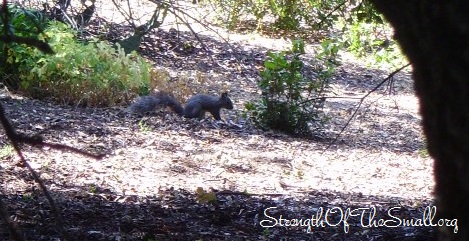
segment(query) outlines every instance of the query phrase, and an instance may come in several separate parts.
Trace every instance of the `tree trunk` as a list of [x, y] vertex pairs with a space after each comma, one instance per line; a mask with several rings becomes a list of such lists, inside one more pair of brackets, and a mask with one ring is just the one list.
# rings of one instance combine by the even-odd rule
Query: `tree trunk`
[[467, 2], [452, 0], [371, 0], [391, 23], [395, 31], [395, 37], [412, 64], [416, 91], [420, 101], [420, 109], [423, 119], [423, 127], [427, 140], [429, 153], [435, 160], [435, 170], [437, 215], [433, 223], [442, 218], [451, 219], [457, 219], [458, 231], [454, 233], [454, 227], [443, 226], [437, 228], [439, 240], [469, 240], [469, 8]]

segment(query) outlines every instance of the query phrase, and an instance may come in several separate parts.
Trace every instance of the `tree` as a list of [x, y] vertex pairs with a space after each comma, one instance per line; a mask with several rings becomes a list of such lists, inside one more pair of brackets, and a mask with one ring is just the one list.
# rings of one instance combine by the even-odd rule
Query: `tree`
[[385, 16], [392, 25], [395, 31], [395, 37], [412, 64], [416, 91], [420, 101], [420, 109], [423, 119], [423, 127], [427, 140], [429, 153], [435, 160], [435, 167], [437, 218], [458, 219], [458, 233], [454, 234], [454, 227], [448, 227], [438, 228], [438, 240], [469, 240], [469, 14], [469, 5], [464, 1], [450, 0], [446, 1], [434, 0], [398, 0], [394, 1], [378, 0], [372, 0], [375, 5]]

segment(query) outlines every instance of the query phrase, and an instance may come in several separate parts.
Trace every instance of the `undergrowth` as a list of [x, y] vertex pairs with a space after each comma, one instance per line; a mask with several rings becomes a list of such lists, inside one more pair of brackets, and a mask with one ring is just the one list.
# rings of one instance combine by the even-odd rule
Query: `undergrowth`
[[258, 85], [262, 92], [261, 98], [257, 101], [251, 102], [246, 104], [247, 114], [255, 124], [264, 129], [273, 129], [297, 136], [311, 136], [315, 129], [320, 129], [326, 118], [322, 111], [325, 90], [334, 71], [337, 56], [338, 46], [329, 41], [322, 42], [322, 52], [317, 57], [320, 61], [317, 65], [316, 74], [316, 78], [312, 79], [305, 76], [303, 72], [304, 64], [300, 57], [304, 54], [304, 43], [300, 39], [293, 42], [292, 48], [289, 52], [284, 51], [279, 53], [269, 53], [268, 58], [264, 63], [265, 68], [261, 73], [261, 79]]
[[[61, 22], [51, 21], [33, 16], [31, 21], [24, 21], [31, 15], [30, 11], [36, 13], [32, 10], [22, 10], [12, 16], [10, 27], [18, 35], [27, 34], [46, 42], [51, 46], [55, 53], [51, 55], [45, 54], [35, 48], [15, 43], [8, 45], [3, 45], [0, 54], [7, 57], [3, 59], [2, 70], [4, 82], [10, 87], [34, 98], [51, 98], [65, 103], [86, 106], [109, 106], [127, 102], [137, 94], [149, 94], [152, 78], [157, 78], [158, 75], [145, 60], [135, 53], [127, 54], [118, 46], [114, 48], [110, 43], [103, 41], [95, 41], [81, 42], [77, 40], [75, 31]], [[43, 30], [36, 26], [44, 26]]]

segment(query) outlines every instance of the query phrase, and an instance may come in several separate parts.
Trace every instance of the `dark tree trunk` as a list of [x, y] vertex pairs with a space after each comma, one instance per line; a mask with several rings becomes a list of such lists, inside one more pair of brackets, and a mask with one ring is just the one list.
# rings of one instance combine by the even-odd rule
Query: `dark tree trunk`
[[469, 5], [466, 1], [446, 0], [372, 0], [375, 5], [391, 23], [395, 31], [395, 37], [412, 64], [416, 90], [420, 100], [420, 111], [423, 117], [423, 127], [428, 143], [428, 148], [431, 155], [435, 160], [435, 171], [437, 206], [437, 218], [458, 219], [458, 233], [454, 234], [454, 227], [446, 227], [438, 228], [439, 234], [439, 240], [469, 240]]

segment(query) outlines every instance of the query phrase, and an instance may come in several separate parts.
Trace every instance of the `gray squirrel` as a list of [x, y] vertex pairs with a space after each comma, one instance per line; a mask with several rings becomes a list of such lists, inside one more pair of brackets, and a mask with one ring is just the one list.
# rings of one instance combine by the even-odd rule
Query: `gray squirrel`
[[179, 115], [188, 118], [197, 118], [201, 119], [205, 117], [205, 112], [210, 112], [216, 120], [221, 120], [220, 113], [220, 109], [224, 108], [227, 109], [233, 109], [233, 104], [227, 93], [222, 93], [219, 97], [202, 94], [198, 94], [193, 96], [187, 100], [185, 107], [184, 108], [176, 98], [169, 94], [160, 92], [154, 95], [143, 96], [138, 98], [129, 108], [132, 113], [143, 113], [153, 111], [161, 107], [169, 107]]

